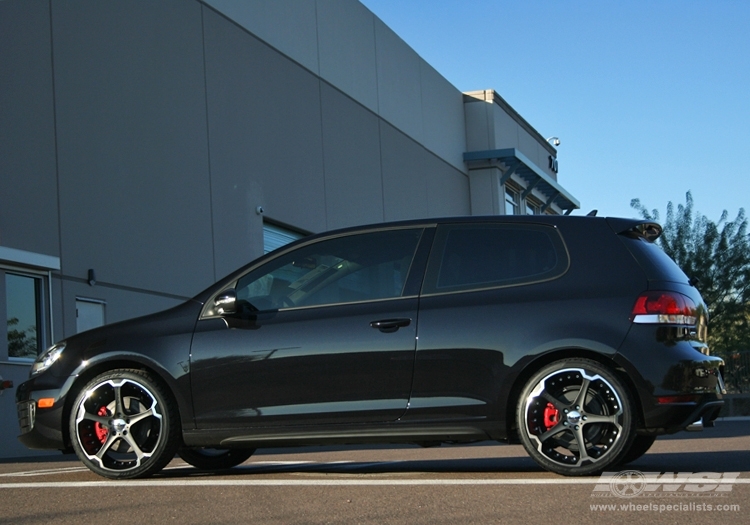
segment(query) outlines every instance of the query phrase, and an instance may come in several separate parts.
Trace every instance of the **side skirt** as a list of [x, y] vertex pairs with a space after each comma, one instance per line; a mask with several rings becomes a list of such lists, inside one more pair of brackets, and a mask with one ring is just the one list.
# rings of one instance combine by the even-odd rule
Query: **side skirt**
[[487, 428], [469, 424], [443, 425], [401, 425], [394, 424], [386, 426], [344, 426], [335, 428], [299, 427], [211, 430], [192, 430], [184, 432], [183, 439], [186, 446], [228, 448], [260, 448], [341, 444], [434, 444], [438, 442], [466, 443], [492, 439]]

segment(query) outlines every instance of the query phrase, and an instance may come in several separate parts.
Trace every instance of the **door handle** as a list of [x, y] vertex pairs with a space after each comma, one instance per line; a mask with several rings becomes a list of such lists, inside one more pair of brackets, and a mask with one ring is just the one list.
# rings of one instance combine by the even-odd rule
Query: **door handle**
[[376, 328], [385, 333], [391, 333], [397, 331], [401, 327], [405, 327], [410, 325], [412, 319], [406, 318], [399, 318], [397, 319], [388, 319], [376, 321], [372, 321], [369, 325], [373, 328]]

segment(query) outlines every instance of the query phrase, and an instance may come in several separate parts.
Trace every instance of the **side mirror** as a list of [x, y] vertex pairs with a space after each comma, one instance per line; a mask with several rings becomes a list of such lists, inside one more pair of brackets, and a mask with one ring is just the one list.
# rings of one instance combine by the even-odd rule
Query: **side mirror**
[[235, 289], [229, 289], [219, 294], [214, 300], [214, 310], [219, 315], [232, 315], [236, 313], [236, 307], [237, 297]]

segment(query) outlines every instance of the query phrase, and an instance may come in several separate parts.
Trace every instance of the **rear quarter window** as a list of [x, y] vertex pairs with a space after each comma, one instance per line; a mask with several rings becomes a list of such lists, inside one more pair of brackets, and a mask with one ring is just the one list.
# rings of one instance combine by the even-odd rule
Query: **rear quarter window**
[[551, 226], [532, 224], [462, 224], [438, 226], [434, 246], [428, 266], [423, 293], [430, 294], [520, 285], [540, 282], [556, 278], [565, 273], [569, 265], [568, 253], [557, 229]]

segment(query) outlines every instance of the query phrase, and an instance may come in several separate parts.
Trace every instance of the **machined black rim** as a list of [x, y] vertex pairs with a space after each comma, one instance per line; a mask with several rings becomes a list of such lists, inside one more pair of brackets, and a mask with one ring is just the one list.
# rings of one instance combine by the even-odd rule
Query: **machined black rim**
[[131, 379], [106, 379], [87, 390], [76, 408], [75, 426], [79, 445], [87, 458], [103, 469], [122, 472], [138, 468], [151, 456], [164, 438], [165, 424], [156, 398], [145, 386]]
[[550, 461], [565, 467], [579, 467], [598, 462], [610, 456], [624, 436], [622, 427], [623, 409], [620, 397], [611, 383], [599, 374], [587, 372], [584, 368], [565, 368], [551, 373], [540, 380], [527, 396], [525, 404], [525, 433], [535, 446], [536, 450]]

